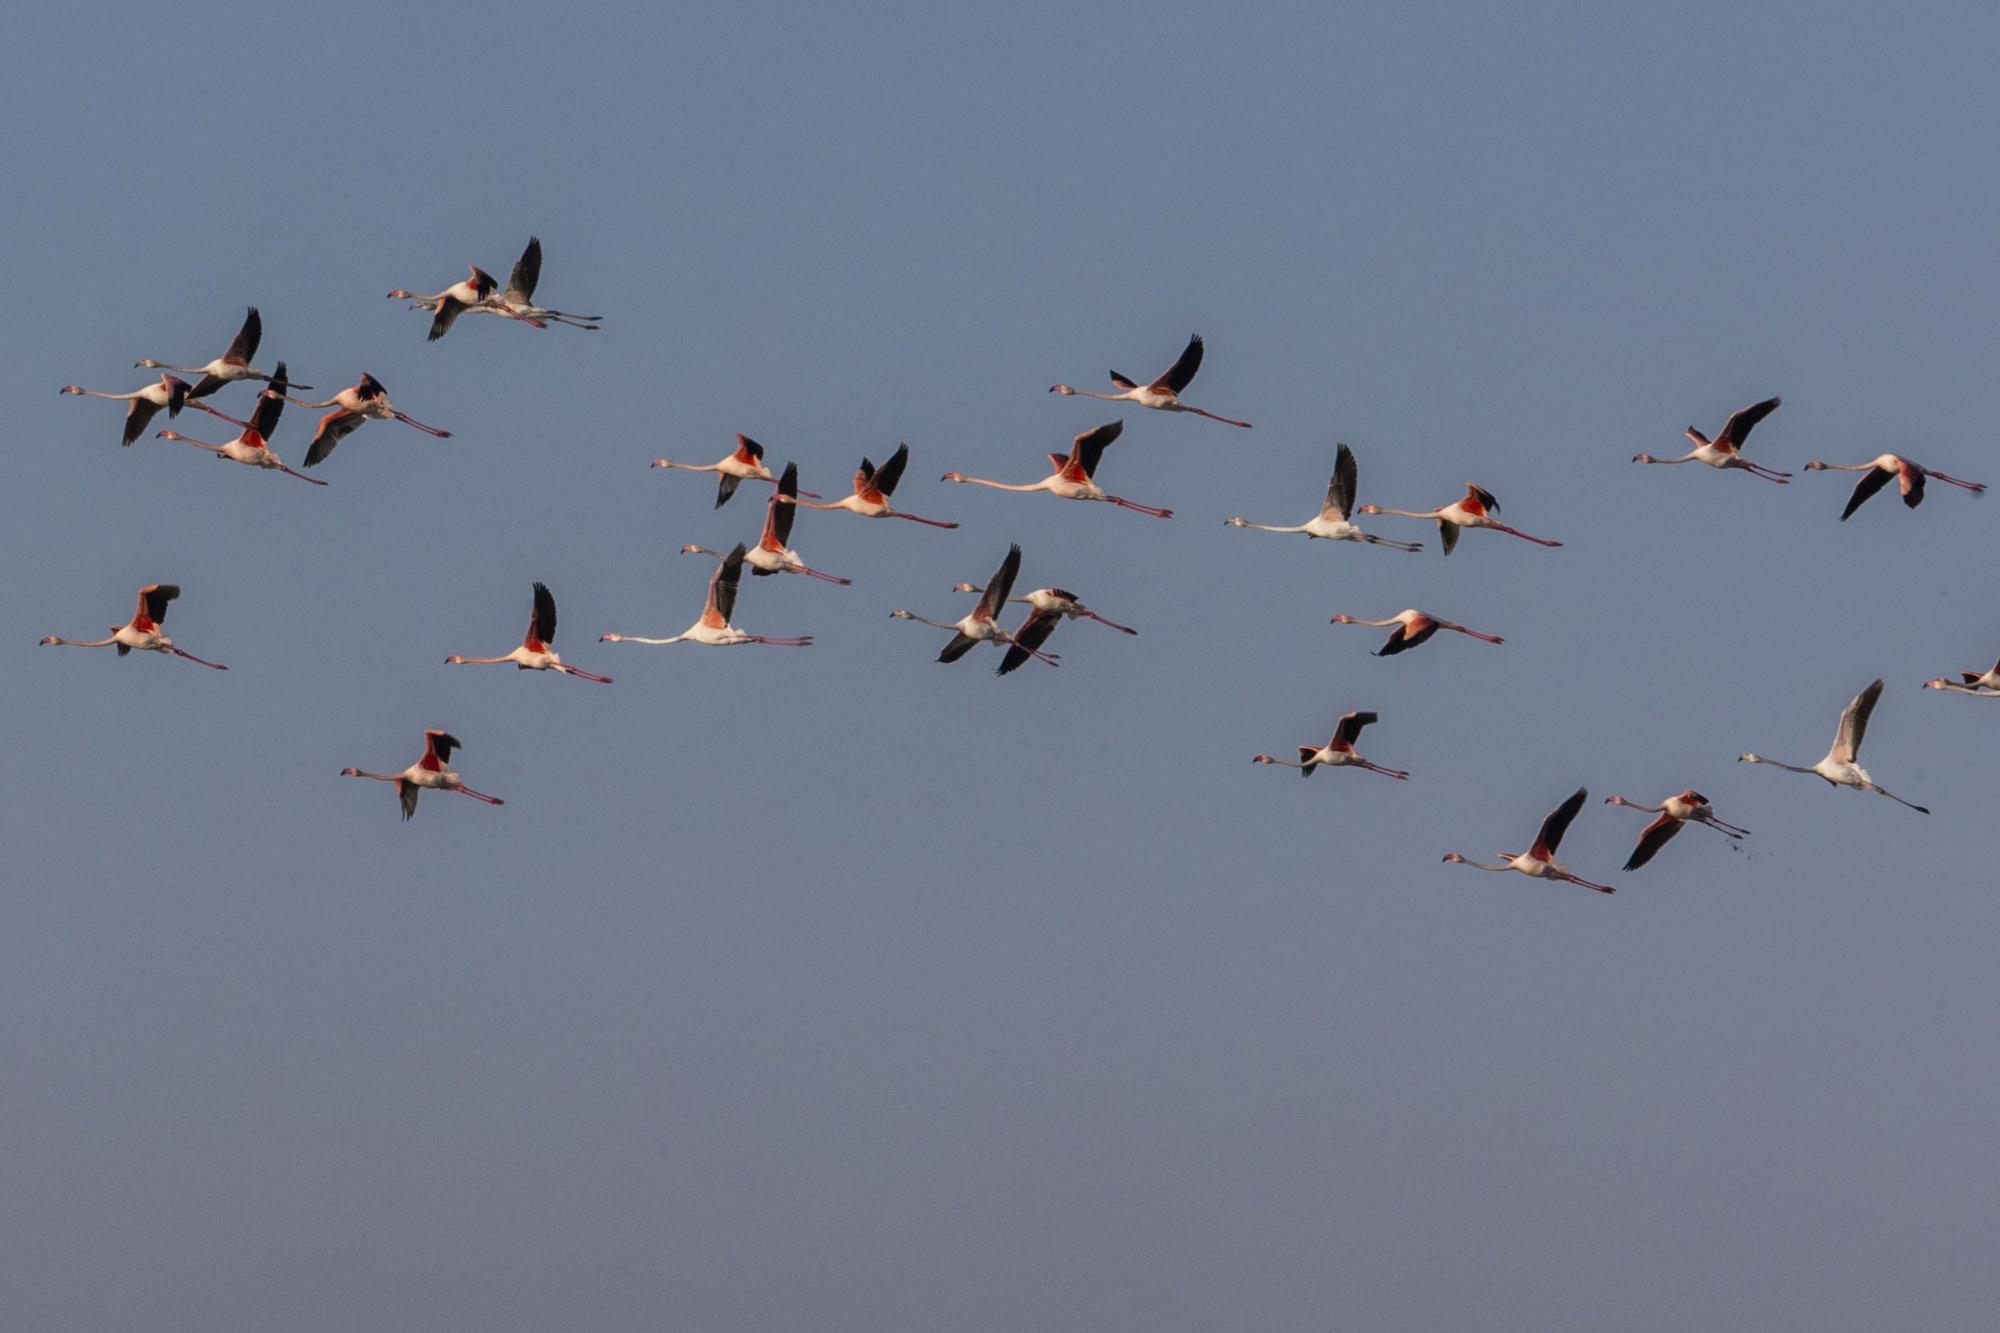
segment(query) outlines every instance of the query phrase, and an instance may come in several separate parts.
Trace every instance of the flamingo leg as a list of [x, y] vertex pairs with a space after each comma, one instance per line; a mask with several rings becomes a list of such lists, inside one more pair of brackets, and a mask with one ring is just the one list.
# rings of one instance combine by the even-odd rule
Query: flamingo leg
[[1095, 612], [1082, 608], [1078, 608], [1078, 614], [1102, 623], [1115, 630], [1131, 635], [1137, 635], [1137, 630], [1111, 621]]
[[203, 666], [213, 669], [224, 670], [228, 669], [225, 665], [212, 662], [202, 659], [176, 646], [170, 649], [174, 654]]
[[1153, 507], [1139, 504], [1117, 496], [1106, 496], [1108, 500], [1116, 506], [1127, 508], [1159, 518], [1169, 518], [1173, 517], [1173, 511], [1169, 509]]
[[494, 806], [505, 805], [503, 799], [474, 790], [462, 784], [457, 784], [444, 789], [462, 794]]
[[1409, 772], [1385, 767], [1363, 759], [1356, 758], [1352, 761], [1356, 766], [1399, 780], [1407, 780], [1410, 776]]
[[313, 484], [324, 486], [329, 483], [321, 479], [306, 476], [282, 464], [276, 464], [276, 469], [288, 475]]
[[451, 438], [451, 432], [430, 426], [417, 420], [398, 410], [391, 410], [396, 420], [438, 438]]
[[1486, 525], [1501, 532], [1548, 547], [1559, 547], [1563, 544], [1559, 541], [1536, 537], [1509, 526], [1488, 520]]
[[1249, 422], [1225, 417], [1197, 407], [1182, 405], [1179, 410], [1197, 415], [1226, 424], [1241, 428], [1252, 428]]
[[831, 575], [806, 566], [800, 566], [796, 572], [842, 586], [852, 586], [852, 579]]
[[1986, 490], [1986, 485], [1982, 483], [1963, 480], [1932, 470], [1927, 469], [1928, 475], [1933, 478], [1977, 493]]
[[935, 520], [897, 511], [892, 511], [882, 516], [902, 519], [940, 528], [954, 529], [960, 526], [957, 522]]
[[202, 401], [190, 399], [183, 405], [193, 407], [232, 424], [240, 428], [248, 428], [249, 423], [224, 413]]
[[1586, 880], [1573, 874], [1563, 873], [1560, 878], [1568, 882], [1605, 894], [1612, 894], [1616, 891], [1613, 887]]
[[598, 683], [613, 683], [612, 678], [592, 673], [564, 663], [560, 670], [567, 674]]
[[812, 646], [812, 636], [776, 637], [752, 635], [741, 642], [774, 646], [799, 647]]

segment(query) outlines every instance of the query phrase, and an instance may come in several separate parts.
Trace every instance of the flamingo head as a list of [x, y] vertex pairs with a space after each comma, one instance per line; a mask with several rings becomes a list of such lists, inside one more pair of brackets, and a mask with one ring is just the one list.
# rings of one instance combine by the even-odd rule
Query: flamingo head
[[1634, 463], [1645, 463], [1649, 464], [1658, 461], [1651, 455], [1643, 452], [1634, 455], [1631, 461]]
[[1049, 392], [1065, 396], [1070, 396], [1076, 393], [1074, 389], [1064, 384], [1051, 385]]
[[963, 473], [953, 472], [947, 472], [941, 476], [940, 480], [944, 482], [963, 482], [965, 479]]
[[135, 368], [165, 369], [164, 364], [150, 358], [147, 358], [136, 361], [134, 364]]
[[960, 582], [952, 585], [950, 591], [957, 593], [978, 593], [983, 591], [979, 586], [966, 582]]
[[1455, 852], [1445, 854], [1442, 858], [1442, 863], [1464, 863], [1468, 860], [1463, 855]]
[[1827, 470], [1828, 465], [1819, 460], [1811, 460], [1804, 465], [1804, 469], [1810, 471]]

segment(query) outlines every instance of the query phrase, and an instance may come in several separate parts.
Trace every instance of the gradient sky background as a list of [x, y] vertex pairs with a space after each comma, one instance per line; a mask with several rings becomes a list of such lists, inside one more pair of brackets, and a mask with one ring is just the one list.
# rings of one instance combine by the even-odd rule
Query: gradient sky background
[[[11, 302], [0, 372], [16, 413], [4, 492], [4, 890], [0, 900], [0, 1305], [8, 1328], [1967, 1328], [1989, 1326], [1997, 1291], [1991, 754], [2000, 705], [1919, 691], [1925, 677], [1994, 660], [1993, 503], [1941, 486], [1914, 515], [1886, 498], [1837, 523], [1849, 479], [1631, 467], [1770, 392], [1787, 399], [1752, 444], [1776, 468], [1902, 450], [1949, 472], [2000, 482], [1992, 435], [2000, 20], [1981, 7], [1533, 8], [1048, 6], [692, 9], [486, 6], [450, 18], [367, 4], [303, 20], [197, 3], [166, 12], [124, 5], [45, 11], [0, 49]], [[267, 324], [261, 358], [329, 391], [368, 369], [451, 442], [370, 424], [304, 485], [160, 442], [118, 449], [119, 407], [54, 392], [138, 387], [136, 359], [216, 356], [251, 302]], [[598, 632], [676, 633], [698, 612], [706, 564], [675, 549], [754, 537], [762, 487], [713, 512], [711, 480], [646, 470], [655, 455], [711, 462], [742, 429], [836, 494], [858, 459], [912, 443], [904, 507], [963, 521], [955, 533], [804, 512], [797, 547], [856, 586], [746, 578], [738, 623], [819, 638], [807, 652], [599, 647]], [[1067, 585], [1142, 637], [1065, 626], [1060, 670], [934, 665], [941, 637], [885, 613], [960, 614], [950, 582], [985, 578], [1018, 539], [1025, 586]], [[1559, 552], [1478, 533], [1419, 556], [1233, 531], [1225, 515], [1296, 524], [1315, 510], [1338, 438], [1358, 450], [1363, 500], [1427, 509], [1476, 479]], [[546, 242], [545, 300], [607, 315], [600, 335], [466, 319], [439, 345], [384, 290], [507, 268], [531, 231]], [[1101, 479], [1176, 519], [938, 485], [946, 468], [1026, 482], [1077, 430], [1124, 415]], [[1811, 763], [1847, 698], [1887, 678], [1864, 760], [1933, 817], [1732, 759], [1744, 749]], [[181, 582], [176, 639], [234, 669], [35, 647], [40, 634], [100, 635], [150, 580]], [[1193, 330], [1210, 350], [1189, 400], [1257, 423], [1254, 432], [1045, 394], [1163, 368]], [[1645, 821], [1595, 803], [1689, 786], [1756, 833], [1741, 853], [1695, 829], [1632, 877], [1616, 871]], [[1617, 898], [1439, 865], [1520, 845], [1579, 782], [1594, 793], [1563, 853]], [[433, 794], [405, 827], [389, 791], [335, 774], [409, 764], [428, 725], [462, 737], [461, 772], [505, 809]], [[536, 578], [559, 596], [565, 654], [616, 686], [441, 662], [516, 644]], [[1414, 780], [1260, 769], [1356, 707], [1383, 714], [1363, 749]], [[1380, 634], [1325, 623], [1417, 606], [1507, 636], [1375, 660]], [[311, 428], [297, 411], [273, 443], [296, 466]]]

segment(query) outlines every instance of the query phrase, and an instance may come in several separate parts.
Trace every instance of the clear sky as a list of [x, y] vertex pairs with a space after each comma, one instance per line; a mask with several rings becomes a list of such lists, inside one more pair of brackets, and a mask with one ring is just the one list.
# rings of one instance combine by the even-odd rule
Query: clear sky
[[[1992, 502], [1939, 486], [1916, 514], [1886, 498], [1837, 523], [1850, 479], [1632, 467], [1768, 393], [1786, 397], [1751, 449], [1774, 468], [1900, 452], [2000, 484], [1992, 435], [2000, 22], [1981, 6], [983, 6], [596, 8], [351, 6], [298, 19], [228, 5], [47, 9], [0, 49], [8, 282], [0, 729], [0, 1305], [8, 1328], [1590, 1329], [1984, 1327], [1995, 1304], [1993, 704], [1916, 687], [1996, 656]], [[303, 485], [162, 441], [118, 448], [119, 408], [55, 389], [138, 387], [132, 360], [213, 357], [254, 302], [270, 361], [327, 390], [368, 369], [451, 441], [369, 424]], [[754, 537], [762, 487], [715, 512], [712, 481], [645, 463], [718, 458], [741, 429], [835, 495], [860, 457], [913, 447], [900, 502], [958, 531], [802, 512], [794, 544], [855, 586], [746, 578], [739, 624], [818, 637], [811, 650], [599, 647], [599, 632], [675, 633], [696, 616], [707, 565], [675, 550]], [[1483, 533], [1415, 555], [1235, 531], [1225, 515], [1296, 524], [1315, 510], [1338, 439], [1358, 451], [1363, 500], [1428, 509], [1476, 479], [1556, 552]], [[1060, 670], [934, 664], [942, 636], [886, 612], [951, 618], [1016, 540], [1026, 586], [1067, 586], [1141, 636], [1065, 626]], [[607, 316], [598, 334], [466, 320], [438, 345], [386, 291], [509, 266], [531, 231], [546, 242], [545, 300]], [[1100, 478], [1175, 519], [938, 484], [945, 469], [1026, 482], [1080, 429], [1124, 416]], [[1933, 817], [1733, 758], [1744, 749], [1811, 763], [1852, 694], [1887, 678], [1864, 760]], [[100, 635], [152, 580], [183, 585], [168, 628], [232, 670], [35, 646], [40, 634]], [[1190, 401], [1256, 422], [1254, 432], [1045, 393], [1162, 369], [1193, 330], [1209, 343]], [[1631, 877], [1617, 872], [1644, 819], [1596, 803], [1693, 785], [1754, 834], [1741, 852], [1697, 828]], [[1577, 784], [1593, 793], [1562, 851], [1617, 897], [1439, 865], [1518, 847]], [[434, 794], [405, 826], [388, 790], [335, 775], [409, 764], [428, 725], [462, 737], [461, 772], [506, 808]], [[615, 686], [442, 662], [518, 643], [534, 579], [556, 591], [565, 655]], [[1363, 749], [1414, 778], [1260, 769], [1356, 707], [1382, 714]], [[1507, 636], [1375, 659], [1380, 632], [1327, 625], [1413, 605]], [[273, 443], [296, 466], [311, 414], [294, 413]]]

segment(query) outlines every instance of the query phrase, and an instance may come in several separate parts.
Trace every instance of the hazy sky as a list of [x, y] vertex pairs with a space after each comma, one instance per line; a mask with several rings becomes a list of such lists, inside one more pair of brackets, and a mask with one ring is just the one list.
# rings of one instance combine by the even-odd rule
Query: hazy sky
[[[0, 948], [0, 1322], [13, 1329], [1939, 1329], [1989, 1326], [1997, 1290], [1991, 753], [2000, 706], [1916, 687], [1996, 657], [1992, 502], [1939, 486], [1918, 513], [1884, 499], [1837, 523], [1850, 479], [1632, 467], [1766, 394], [1786, 397], [1751, 449], [1774, 468], [1899, 451], [2000, 484], [1992, 432], [2000, 21], [1982, 7], [1351, 7], [619, 8], [350, 6], [299, 20], [238, 7], [116, 5], [42, 12], [0, 51], [11, 309], [0, 368], [16, 422], [5, 460]], [[451, 441], [369, 424], [303, 485], [159, 441], [118, 448], [119, 408], [55, 389], [138, 387], [132, 360], [214, 357], [253, 302], [266, 320], [261, 358], [329, 391], [368, 369]], [[697, 615], [708, 565], [675, 550], [755, 537], [763, 487], [713, 511], [713, 481], [645, 463], [719, 458], [741, 429], [835, 495], [860, 457], [913, 447], [900, 502], [958, 531], [802, 512], [794, 544], [855, 586], [746, 578], [738, 623], [818, 639], [809, 651], [598, 646], [599, 632], [676, 633]], [[1363, 500], [1428, 509], [1478, 480], [1553, 551], [1482, 532], [1416, 555], [1235, 531], [1224, 516], [1297, 524], [1315, 510], [1339, 439], [1358, 451]], [[886, 613], [952, 618], [1016, 540], [1026, 585], [1063, 584], [1141, 637], [1066, 625], [1060, 670], [932, 662], [943, 636]], [[546, 242], [545, 301], [607, 316], [601, 334], [466, 319], [441, 343], [384, 291], [508, 268], [531, 231]], [[1124, 416], [1100, 479], [1175, 519], [938, 484], [945, 469], [1026, 482], [1080, 429]], [[1811, 763], [1848, 697], [1886, 677], [1864, 761], [1933, 816], [1732, 759], [1744, 749]], [[168, 628], [229, 670], [36, 646], [40, 634], [100, 635], [152, 580], [183, 585]], [[1254, 432], [1045, 393], [1159, 371], [1194, 330], [1209, 343], [1190, 401], [1256, 422]], [[1438, 864], [1520, 846], [1577, 784], [1593, 793], [1562, 851], [1617, 898]], [[1696, 786], [1754, 835], [1740, 852], [1699, 828], [1624, 877], [1643, 818], [1596, 803]], [[405, 826], [389, 790], [335, 775], [409, 764], [428, 725], [462, 737], [461, 772], [505, 808], [434, 794]], [[517, 644], [535, 579], [557, 593], [565, 655], [615, 686], [442, 662]], [[1381, 712], [1363, 749], [1413, 779], [1260, 769], [1356, 707]], [[1327, 625], [1413, 605], [1506, 636], [1375, 659], [1381, 633]], [[312, 414], [294, 412], [273, 443], [296, 466]]]

